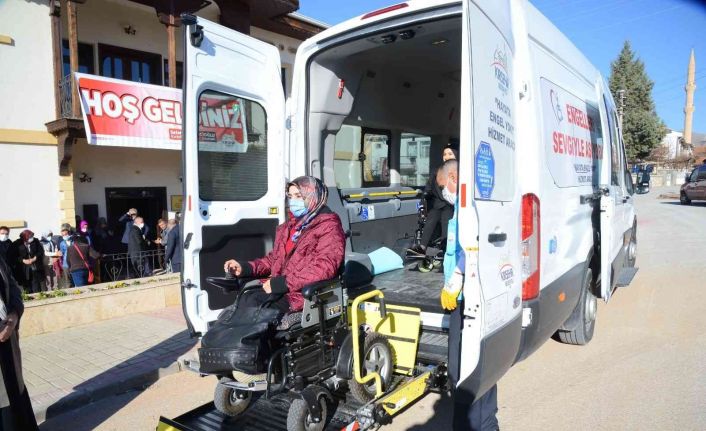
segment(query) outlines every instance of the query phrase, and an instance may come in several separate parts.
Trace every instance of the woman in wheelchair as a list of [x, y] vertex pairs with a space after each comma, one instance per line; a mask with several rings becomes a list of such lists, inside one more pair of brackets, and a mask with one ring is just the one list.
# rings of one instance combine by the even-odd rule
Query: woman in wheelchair
[[256, 277], [262, 280], [262, 289], [251, 292], [241, 298], [238, 308], [253, 307], [277, 308], [282, 313], [302, 311], [304, 300], [300, 290], [306, 285], [335, 277], [344, 259], [345, 247], [345, 236], [339, 216], [331, 211], [326, 205], [328, 194], [328, 190], [319, 179], [309, 176], [301, 176], [287, 184], [287, 194], [290, 218], [276, 229], [273, 251], [263, 257], [246, 263], [229, 260], [224, 264], [224, 271], [238, 277]]

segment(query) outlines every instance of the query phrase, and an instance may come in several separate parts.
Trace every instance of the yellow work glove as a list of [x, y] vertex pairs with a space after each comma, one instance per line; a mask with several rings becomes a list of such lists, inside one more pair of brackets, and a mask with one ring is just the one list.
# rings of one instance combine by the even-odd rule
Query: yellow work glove
[[442, 307], [446, 310], [452, 311], [456, 309], [458, 303], [457, 299], [461, 291], [463, 284], [463, 275], [459, 272], [455, 271], [448, 282], [444, 286], [441, 292], [440, 299]]

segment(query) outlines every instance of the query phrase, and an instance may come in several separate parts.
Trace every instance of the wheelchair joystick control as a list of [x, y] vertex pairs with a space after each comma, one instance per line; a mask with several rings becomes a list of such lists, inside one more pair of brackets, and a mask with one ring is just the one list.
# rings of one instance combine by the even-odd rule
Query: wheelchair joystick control
[[228, 279], [234, 279], [236, 278], [234, 274], [233, 273], [229, 271], [225, 271], [225, 278]]

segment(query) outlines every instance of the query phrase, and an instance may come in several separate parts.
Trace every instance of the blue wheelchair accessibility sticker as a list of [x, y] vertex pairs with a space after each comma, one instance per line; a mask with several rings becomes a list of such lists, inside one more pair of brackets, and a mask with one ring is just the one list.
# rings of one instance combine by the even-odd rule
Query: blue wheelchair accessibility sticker
[[490, 199], [494, 188], [495, 172], [495, 163], [492, 149], [488, 143], [481, 141], [476, 153], [475, 162], [475, 183], [480, 199]]

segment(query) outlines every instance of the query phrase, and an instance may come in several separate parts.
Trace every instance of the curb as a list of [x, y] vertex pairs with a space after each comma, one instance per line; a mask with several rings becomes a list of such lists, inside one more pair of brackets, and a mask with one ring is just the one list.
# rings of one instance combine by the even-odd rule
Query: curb
[[177, 360], [168, 366], [139, 372], [121, 379], [98, 383], [91, 388], [84, 388], [74, 389], [67, 394], [49, 400], [45, 403], [37, 403], [34, 399], [32, 402], [36, 420], [40, 423], [102, 399], [121, 394], [134, 390], [142, 390], [157, 382], [161, 378], [180, 372], [182, 368]]

